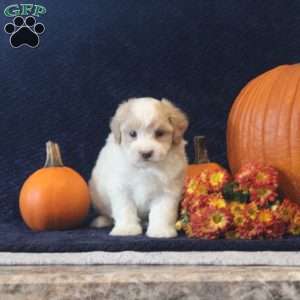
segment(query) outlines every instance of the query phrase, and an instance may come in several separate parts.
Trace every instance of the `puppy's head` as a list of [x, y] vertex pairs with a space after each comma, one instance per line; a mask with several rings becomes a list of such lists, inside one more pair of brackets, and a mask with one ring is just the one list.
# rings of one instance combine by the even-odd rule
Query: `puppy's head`
[[129, 159], [133, 164], [142, 166], [147, 164], [161, 161], [165, 159], [171, 148], [181, 143], [184, 133], [187, 128], [188, 124], [187, 118], [183, 112], [169, 101], [164, 99], [161, 101], [151, 98], [140, 98], [138, 99], [131, 99], [125, 102], [120, 105], [111, 121], [110, 125], [116, 142], [121, 145]]

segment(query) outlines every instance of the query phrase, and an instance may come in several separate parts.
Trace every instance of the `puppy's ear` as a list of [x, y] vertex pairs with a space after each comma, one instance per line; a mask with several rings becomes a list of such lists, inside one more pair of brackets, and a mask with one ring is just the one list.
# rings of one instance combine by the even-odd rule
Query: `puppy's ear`
[[128, 113], [129, 103], [126, 101], [119, 105], [119, 106], [115, 114], [112, 118], [110, 124], [110, 128], [112, 132], [117, 143], [121, 144], [121, 130], [120, 128], [122, 123], [126, 117], [127, 113]]
[[165, 108], [168, 115], [169, 120], [174, 129], [173, 138], [173, 143], [175, 144], [179, 144], [183, 137], [183, 135], [186, 130], [188, 126], [188, 120], [186, 115], [178, 108], [174, 105], [168, 100], [166, 99], [162, 99], [162, 101], [161, 101]]

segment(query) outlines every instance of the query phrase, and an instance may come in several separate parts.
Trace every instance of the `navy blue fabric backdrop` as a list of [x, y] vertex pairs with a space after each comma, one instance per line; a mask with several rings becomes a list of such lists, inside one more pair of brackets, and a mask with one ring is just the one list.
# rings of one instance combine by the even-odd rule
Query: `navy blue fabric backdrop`
[[[0, 89], [0, 250], [29, 250], [40, 251], [62, 250], [67, 236], [72, 238], [68, 250], [103, 249], [100, 242], [92, 244], [93, 234], [100, 234], [90, 230], [35, 234], [29, 232], [21, 223], [18, 208], [18, 195], [21, 184], [29, 174], [43, 165], [45, 152], [44, 143], [50, 138], [61, 144], [65, 164], [77, 169], [87, 180], [99, 150], [103, 145], [108, 132], [109, 119], [120, 102], [130, 97], [152, 96], [169, 98], [186, 111], [190, 119], [190, 127], [186, 136], [189, 141], [188, 152], [192, 160], [192, 138], [196, 133], [208, 136], [208, 148], [211, 159], [226, 165], [225, 129], [227, 116], [231, 105], [240, 90], [251, 78], [277, 65], [298, 62], [300, 54], [300, 1], [267, 0], [259, 1], [173, 0], [169, 1], [147, 0], [87, 0], [51, 0], [27, 1], [16, 2], [40, 4], [47, 8], [47, 13], [36, 18], [46, 26], [45, 32], [40, 36], [40, 46], [34, 49], [24, 46], [14, 49], [9, 45], [9, 34], [0, 29]], [[13, 19], [2, 14], [0, 20], [0, 28]], [[120, 240], [116, 238], [109, 241], [115, 244], [108, 250], [119, 250]], [[0, 7], [2, 11], [15, 1], [2, 0]], [[217, 249], [228, 249], [230, 241], [223, 241], [226, 245], [216, 246]], [[155, 242], [151, 244], [147, 238], [136, 238], [147, 241], [149, 247], [155, 247]], [[46, 247], [39, 247], [38, 241], [44, 239]], [[34, 249], [23, 246], [33, 244], [37, 243]], [[138, 243], [133, 238], [132, 247]], [[248, 243], [241, 247], [251, 248]]]

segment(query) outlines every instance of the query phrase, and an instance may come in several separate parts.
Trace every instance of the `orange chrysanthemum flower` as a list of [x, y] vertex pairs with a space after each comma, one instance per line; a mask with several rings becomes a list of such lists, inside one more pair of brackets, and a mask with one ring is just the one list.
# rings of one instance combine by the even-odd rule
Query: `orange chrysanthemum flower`
[[185, 188], [184, 191], [186, 195], [192, 195], [198, 197], [196, 196], [207, 195], [208, 193], [208, 189], [207, 184], [200, 179], [200, 176], [194, 176], [196, 177], [191, 177], [186, 180]]
[[185, 233], [188, 237], [193, 237], [192, 227], [190, 223], [183, 225], [183, 229]]
[[300, 235], [300, 225], [298, 224], [290, 224], [288, 228], [288, 233], [289, 233], [296, 236], [299, 235]]
[[288, 233], [292, 234], [293, 235], [300, 235], [300, 210], [298, 210], [294, 215], [291, 220], [291, 222], [288, 228]]
[[278, 185], [278, 174], [277, 170], [270, 166], [265, 165], [261, 165], [257, 167], [257, 171], [253, 179], [253, 186], [258, 188], [261, 187], [269, 187], [270, 189], [272, 188], [273, 190], [277, 189]]
[[253, 220], [249, 219], [242, 224], [242, 225], [237, 227], [236, 230], [240, 238], [245, 239], [250, 239], [259, 238], [262, 234], [264, 229], [262, 224]]
[[239, 183], [242, 187], [248, 187], [252, 182], [253, 178], [255, 175], [257, 171], [257, 169], [256, 171], [257, 165], [253, 163], [246, 163], [248, 164], [244, 164], [236, 174], [235, 177], [235, 181]]
[[207, 197], [206, 201], [208, 206], [211, 206], [217, 208], [224, 208], [226, 207], [226, 203], [221, 193], [213, 193], [208, 196]]
[[257, 204], [253, 202], [250, 203], [245, 205], [244, 214], [244, 215], [246, 219], [255, 220], [257, 216], [259, 210]]
[[263, 209], [259, 211], [258, 214], [257, 218], [260, 223], [265, 224], [271, 224], [273, 222], [274, 216], [271, 210], [269, 209]]
[[240, 226], [243, 226], [247, 220], [243, 215], [237, 215], [233, 216], [233, 223], [236, 227]]
[[189, 203], [188, 201], [188, 206], [186, 208], [188, 212], [189, 213], [191, 214], [195, 212], [199, 209], [201, 208], [201, 202], [199, 198], [190, 198]]
[[192, 237], [193, 236], [192, 231], [191, 224], [189, 223], [184, 222], [184, 220], [180, 220], [176, 222], [176, 230], [179, 231], [184, 231], [185, 233], [188, 237]]
[[233, 201], [228, 204], [230, 211], [233, 215], [234, 216], [238, 216], [244, 213], [244, 210], [246, 205], [243, 203], [237, 201]]
[[272, 210], [273, 209], [262, 209], [258, 214], [257, 218], [257, 222], [261, 224], [263, 228], [263, 232], [260, 234], [266, 238], [279, 238], [283, 236], [286, 230], [286, 226], [284, 222], [279, 218], [278, 219]]
[[213, 239], [218, 238], [222, 234], [226, 232], [226, 231], [232, 223], [232, 217], [228, 209], [222, 208], [218, 209], [214, 207], [206, 207], [197, 213], [191, 216], [191, 224], [192, 228], [193, 236], [203, 238], [209, 239]]
[[190, 196], [185, 197], [181, 203], [181, 210], [185, 210], [188, 214], [192, 214], [199, 210], [207, 205], [207, 197], [209, 196], [204, 195], [196, 197]]
[[215, 192], [220, 192], [220, 191], [224, 186], [226, 184], [229, 182], [230, 177], [229, 173], [225, 170], [217, 170], [219, 171], [208, 172], [208, 182], [210, 190], [210, 191]]
[[205, 224], [206, 220], [204, 216], [208, 214], [204, 211], [207, 210], [207, 206], [205, 209], [199, 210], [190, 216], [190, 224], [189, 222], [190, 228], [190, 232], [189, 236], [192, 237], [209, 239], [213, 239], [217, 238], [219, 234], [218, 231], [212, 229]]
[[277, 196], [277, 192], [273, 190], [266, 187], [256, 188], [252, 188], [251, 186], [250, 191], [250, 201], [251, 201], [255, 202], [258, 206], [262, 207], [269, 203], [271, 203], [275, 201]]
[[294, 202], [293, 202], [287, 198], [285, 198], [281, 204], [277, 206], [274, 213], [281, 219], [286, 223], [288, 224], [291, 222], [295, 215], [298, 209], [299, 211], [300, 209], [300, 208], [298, 204]]
[[285, 234], [286, 230], [286, 224], [280, 219], [275, 217], [271, 223], [266, 225], [264, 229], [264, 236], [271, 239], [280, 238]]
[[278, 185], [278, 174], [277, 170], [270, 166], [258, 163], [248, 163], [242, 166], [242, 167], [236, 175], [235, 179], [242, 187], [263, 188], [267, 188], [273, 191], [277, 189]]

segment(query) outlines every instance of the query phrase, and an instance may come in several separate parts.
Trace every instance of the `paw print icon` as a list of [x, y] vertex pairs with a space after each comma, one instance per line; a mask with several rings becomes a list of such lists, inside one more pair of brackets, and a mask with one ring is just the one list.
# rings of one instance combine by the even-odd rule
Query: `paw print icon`
[[29, 16], [25, 18], [18, 16], [13, 19], [12, 23], [7, 23], [4, 27], [4, 31], [8, 34], [10, 34], [10, 43], [13, 48], [18, 48], [24, 45], [34, 48], [38, 47], [40, 40], [40, 36], [45, 30], [45, 26], [41, 23], [37, 23], [33, 16]]

